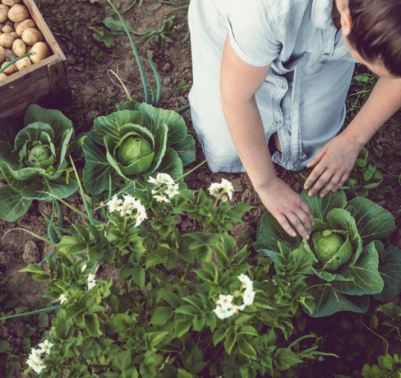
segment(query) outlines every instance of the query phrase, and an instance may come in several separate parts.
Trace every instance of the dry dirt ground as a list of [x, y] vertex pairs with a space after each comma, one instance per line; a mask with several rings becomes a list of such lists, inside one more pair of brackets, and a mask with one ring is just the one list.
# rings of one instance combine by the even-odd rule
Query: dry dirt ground
[[[49, 106], [63, 111], [74, 123], [80, 131], [85, 131], [90, 127], [94, 119], [113, 110], [114, 105], [126, 100], [123, 90], [112, 83], [107, 74], [108, 69], [117, 72], [126, 85], [135, 100], [142, 101], [137, 93], [144, 93], [135, 60], [127, 36], [114, 36], [115, 45], [109, 48], [92, 38], [93, 31], [86, 27], [96, 15], [105, 16], [101, 11], [106, 8], [106, 14], [111, 12], [111, 8], [87, 1], [64, 2], [52, 8], [48, 6], [49, 1], [42, 0], [37, 3], [44, 12], [46, 21], [54, 33], [68, 61], [68, 78], [71, 92], [63, 98], [53, 101]], [[45, 283], [37, 283], [18, 271], [29, 263], [37, 263], [53, 250], [21, 229], [25, 229], [40, 235], [46, 234], [46, 224], [41, 214], [50, 215], [51, 205], [41, 202], [36, 202], [25, 216], [10, 224], [0, 220], [0, 282], [4, 277], [9, 276], [8, 286], [14, 284], [21, 278], [25, 280], [13, 293], [13, 297], [19, 301], [19, 306], [25, 306], [31, 309], [42, 308], [44, 304], [41, 297], [45, 290]], [[189, 88], [167, 93], [177, 88], [182, 79], [187, 84], [192, 83], [191, 58], [189, 42], [179, 42], [185, 35], [185, 31], [172, 36], [174, 42], [167, 45], [152, 45], [146, 42], [137, 45], [149, 83], [155, 85], [151, 68], [145, 57], [149, 49], [161, 77], [162, 85], [162, 107], [168, 109], [177, 109], [187, 104]], [[229, 174], [225, 173], [213, 174], [205, 166], [192, 174], [188, 184], [191, 189], [207, 188], [212, 182], [220, 182], [223, 177], [233, 182], [235, 190], [233, 202], [247, 201], [256, 207], [243, 217], [245, 222], [235, 227], [234, 235], [238, 240], [246, 230], [256, 229], [257, 223], [263, 214], [264, 209], [246, 174]], [[147, 15], [136, 5], [123, 16], [134, 30], [156, 29], [161, 21], [171, 17], [172, 6], [164, 4], [156, 10], [152, 10], [158, 1], [144, 1]], [[391, 173], [394, 177], [388, 177], [385, 182], [392, 185], [395, 195], [389, 194], [377, 203], [394, 213], [401, 207], [400, 188], [397, 178], [401, 171], [401, 157], [394, 161]], [[0, 329], [0, 338], [6, 337], [15, 346], [13, 351], [17, 356], [21, 351], [21, 347], [23, 320], [18, 320], [12, 328]], [[389, 146], [400, 151], [401, 145], [401, 135], [398, 129], [386, 131], [380, 136], [374, 138], [374, 144], [381, 147]], [[297, 175], [286, 171], [277, 166], [278, 175], [294, 189], [297, 182], [302, 185], [304, 179], [311, 171], [304, 171]], [[62, 204], [64, 225], [69, 225], [83, 221]], [[188, 232], [197, 227], [193, 220], [183, 219], [181, 226], [183, 232]], [[392, 237], [393, 244], [401, 249], [401, 228]], [[182, 114], [187, 122], [189, 132], [196, 137], [191, 124], [190, 113], [186, 111]], [[197, 143], [197, 161], [189, 167], [193, 167], [204, 160], [199, 143]], [[78, 196], [74, 195], [69, 202], [84, 211]], [[186, 10], [174, 12], [183, 22]], [[115, 278], [115, 272], [105, 271], [100, 276], [111, 275]], [[120, 10], [126, 9], [129, 2], [122, 2]], [[399, 217], [396, 225], [400, 225]], [[135, 36], [136, 42], [140, 38]]]

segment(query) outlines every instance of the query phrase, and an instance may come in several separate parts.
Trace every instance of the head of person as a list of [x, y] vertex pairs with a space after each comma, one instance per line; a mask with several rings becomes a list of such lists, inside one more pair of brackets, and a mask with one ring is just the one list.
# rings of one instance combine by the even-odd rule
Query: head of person
[[394, 78], [401, 78], [401, 0], [335, 0], [338, 11], [340, 12], [342, 29], [344, 40], [353, 57], [361, 63], [366, 65], [370, 70], [380, 76]]

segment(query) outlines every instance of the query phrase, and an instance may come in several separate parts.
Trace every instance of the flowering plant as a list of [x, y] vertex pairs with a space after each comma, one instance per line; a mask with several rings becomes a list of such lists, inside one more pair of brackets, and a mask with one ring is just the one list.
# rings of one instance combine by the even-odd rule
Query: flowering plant
[[[288, 377], [293, 376], [293, 368], [303, 363], [305, 358], [314, 359], [318, 354], [300, 353], [300, 341], [294, 341], [290, 347], [287, 341], [296, 331], [291, 319], [299, 310], [300, 303], [312, 309], [313, 305], [305, 289], [302, 261], [295, 260], [290, 253], [283, 257], [280, 269], [289, 273], [286, 279], [272, 271], [268, 258], [260, 256], [251, 258], [247, 244], [239, 248], [230, 233], [235, 222], [242, 222], [241, 215], [253, 207], [243, 203], [232, 206], [225, 198], [232, 200], [233, 186], [227, 181], [212, 185], [208, 192], [215, 198], [208, 198], [204, 190], [194, 191], [181, 187], [168, 175], [161, 174], [148, 179], [155, 188], [112, 197], [106, 205], [108, 210], [107, 222], [89, 226], [74, 225], [75, 236], [68, 235], [61, 238], [55, 260], [46, 257], [48, 271], [38, 265], [29, 265], [24, 270], [38, 280], [51, 280], [44, 296], [61, 305], [53, 324], [48, 341], [53, 344], [39, 373], [41, 377], [98, 377], [103, 378], [126, 377], [254, 377], [258, 374], [279, 377], [284, 370]], [[183, 217], [196, 220], [199, 231], [180, 233], [179, 219]], [[100, 279], [102, 267], [112, 263], [118, 271], [118, 280]], [[300, 274], [290, 274], [295, 267]]]

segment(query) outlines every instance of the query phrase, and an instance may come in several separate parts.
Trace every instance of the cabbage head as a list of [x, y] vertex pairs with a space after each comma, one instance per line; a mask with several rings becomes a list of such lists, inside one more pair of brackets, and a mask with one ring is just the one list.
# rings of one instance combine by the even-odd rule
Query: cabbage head
[[110, 177], [115, 188], [128, 186], [133, 183], [139, 186], [145, 186], [149, 175], [153, 175], [160, 172], [167, 173], [175, 179], [183, 175], [183, 167], [195, 160], [195, 142], [192, 136], [187, 133], [187, 129], [184, 119], [174, 111], [157, 109], [150, 105], [131, 102], [119, 104], [117, 111], [107, 116], [97, 118], [94, 122], [94, 128], [87, 137], [83, 146], [86, 162], [83, 174], [84, 187], [92, 194], [99, 194], [109, 189]]
[[[370, 304], [370, 296], [382, 301], [389, 301], [401, 292], [401, 251], [388, 243], [388, 236], [396, 229], [394, 217], [388, 211], [366, 198], [358, 197], [348, 201], [343, 191], [328, 194], [325, 198], [315, 197], [310, 198], [305, 190], [301, 196], [311, 209], [315, 219], [310, 241], [306, 241], [299, 236], [293, 238], [287, 234], [273, 216], [268, 211], [263, 217], [258, 226], [258, 239], [254, 246], [257, 251], [269, 255], [278, 270], [283, 248], [292, 251], [294, 258], [293, 274], [304, 274], [308, 287], [307, 291], [314, 299], [316, 307], [312, 313], [309, 308], [304, 307], [305, 311], [313, 317], [327, 316], [340, 311], [366, 312]], [[302, 265], [302, 273], [298, 270]]]
[[334, 231], [326, 230], [326, 231], [314, 233], [312, 240], [313, 245], [316, 256], [319, 261], [323, 266], [323, 269], [332, 270], [336, 270], [351, 259], [353, 251], [351, 243], [345, 243], [344, 238]]
[[13, 221], [26, 213], [34, 199], [50, 201], [52, 197], [46, 193], [51, 193], [60, 198], [64, 198], [73, 194], [78, 188], [77, 182], [70, 178], [67, 183], [65, 171], [68, 165], [67, 159], [70, 143], [74, 141], [75, 133], [71, 122], [59, 111], [45, 109], [33, 104], [27, 111], [23, 126], [14, 118], [0, 119], [0, 169], [8, 184], [0, 188], [0, 218], [9, 221]]

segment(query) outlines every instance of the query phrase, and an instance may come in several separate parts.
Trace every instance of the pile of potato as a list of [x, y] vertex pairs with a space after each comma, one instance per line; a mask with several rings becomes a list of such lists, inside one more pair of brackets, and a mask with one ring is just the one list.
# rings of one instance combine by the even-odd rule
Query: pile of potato
[[36, 52], [36, 55], [26, 57], [18, 61], [0, 74], [0, 81], [6, 78], [10, 75], [44, 59], [49, 55], [49, 50], [45, 42], [43, 42], [43, 36], [40, 31], [36, 28], [36, 24], [30, 17], [28, 9], [21, 2], [21, 0], [1, 0], [0, 9], [0, 60], [1, 68], [13, 60], [31, 51]]

